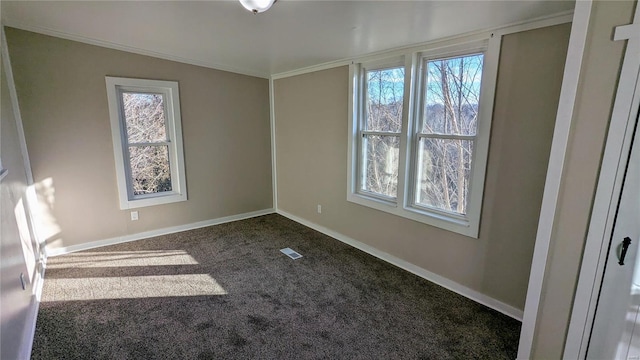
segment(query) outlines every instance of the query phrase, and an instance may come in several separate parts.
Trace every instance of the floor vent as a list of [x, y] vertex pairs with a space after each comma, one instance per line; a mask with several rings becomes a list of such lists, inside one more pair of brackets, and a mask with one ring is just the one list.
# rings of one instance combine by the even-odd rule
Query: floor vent
[[302, 255], [301, 255], [295, 251], [289, 248], [283, 248], [285, 249], [281, 249], [280, 251], [292, 259], [294, 259], [294, 260], [302, 257]]

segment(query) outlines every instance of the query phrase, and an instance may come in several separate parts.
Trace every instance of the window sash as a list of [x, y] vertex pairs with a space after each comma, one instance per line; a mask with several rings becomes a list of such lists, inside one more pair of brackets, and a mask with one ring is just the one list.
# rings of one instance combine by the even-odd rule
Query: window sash
[[[348, 201], [464, 235], [477, 238], [479, 229], [487, 161], [489, 140], [501, 37], [488, 37], [466, 43], [454, 44], [427, 50], [416, 48], [406, 51], [397, 51], [395, 58], [366, 57], [366, 62], [354, 62], [349, 68], [349, 108], [350, 130], [348, 153], [349, 163], [347, 197]], [[480, 86], [481, 98], [478, 102], [478, 114], [476, 132], [472, 135], [447, 134], [422, 132], [423, 108], [425, 87], [423, 65], [428, 61], [477, 55], [483, 53], [483, 60]], [[464, 140], [472, 142], [473, 149], [470, 160], [467, 202], [465, 215], [419, 204], [415, 201], [418, 149], [419, 142], [427, 139]], [[363, 111], [366, 89], [366, 70], [394, 67], [399, 65], [399, 57], [404, 64], [405, 79], [402, 126], [399, 133], [367, 130]], [[363, 176], [363, 138], [370, 135], [400, 136], [397, 197], [393, 198], [386, 197], [362, 190]]]
[[[126, 179], [127, 193], [130, 200], [134, 200], [173, 195], [177, 194], [172, 185], [172, 190], [168, 191], [160, 191], [152, 193], [142, 194], [135, 194], [133, 174], [133, 168], [131, 162], [131, 152], [128, 147], [166, 147], [167, 149], [169, 172], [169, 180], [173, 186], [173, 181], [177, 178], [176, 159], [175, 149], [171, 144], [172, 132], [170, 128], [171, 115], [168, 111], [168, 106], [167, 101], [171, 101], [170, 100], [166, 91], [159, 91], [152, 89], [136, 88], [117, 86], [118, 100], [120, 111], [120, 122], [122, 137]], [[129, 134], [127, 130], [127, 120], [125, 115], [124, 102], [124, 93], [135, 94], [153, 94], [162, 96], [162, 104], [164, 115], [165, 141], [149, 142], [129, 142]]]
[[[405, 70], [403, 65], [397, 65], [390, 66], [385, 66], [373, 68], [363, 68], [362, 74], [363, 88], [361, 102], [362, 100], [362, 125], [361, 129], [365, 131], [380, 132], [387, 132], [397, 134], [401, 134], [402, 130], [402, 118], [404, 114], [404, 108], [401, 109], [400, 120], [400, 126], [398, 131], [389, 131], [371, 130], [368, 126], [370, 114], [367, 111], [367, 106], [369, 102], [369, 90], [368, 73], [374, 71], [382, 71], [387, 70], [398, 69], [402, 68], [404, 74]], [[403, 91], [402, 98], [402, 105], [404, 105], [404, 84], [405, 80], [403, 77], [403, 83], [402, 87]]]
[[[163, 196], [174, 195], [178, 193], [173, 186], [176, 171], [175, 166], [175, 151], [169, 144], [164, 144], [153, 143], [149, 145], [128, 144], [123, 150], [125, 159], [124, 160], [126, 165], [125, 171], [127, 178], [127, 190], [129, 198], [135, 200]], [[131, 162], [131, 152], [128, 147], [167, 147], [167, 157], [169, 169], [169, 180], [173, 188], [169, 191], [160, 191], [152, 193], [142, 194], [135, 194], [135, 189], [133, 183], [134, 182], [133, 175], [133, 168]]]
[[[396, 203], [398, 197], [397, 192], [397, 188], [399, 184], [399, 179], [396, 179], [396, 196], [390, 196], [377, 192], [369, 190], [365, 187], [366, 182], [368, 162], [367, 156], [368, 152], [366, 148], [369, 143], [365, 140], [366, 136], [377, 136], [394, 137], [398, 138], [398, 142], [399, 144], [401, 135], [397, 133], [371, 132], [366, 132], [362, 131], [359, 140], [359, 158], [358, 162], [359, 164], [357, 188], [357, 192], [364, 195], [372, 197], [385, 202]], [[401, 170], [400, 165], [400, 161], [398, 161], [398, 167], [397, 172], [399, 176]]]
[[[484, 70], [484, 65], [485, 51], [473, 51], [469, 52], [457, 53], [453, 55], [445, 56], [423, 56], [420, 61], [420, 72], [421, 78], [419, 82], [420, 91], [416, 103], [418, 105], [416, 108], [417, 116], [416, 129], [417, 133], [428, 134], [457, 135], [466, 135], [464, 134], [432, 132], [424, 132], [423, 130], [427, 122], [426, 105], [426, 101], [429, 90], [429, 63], [464, 58], [482, 56], [482, 67], [480, 75], [480, 83], [477, 102], [478, 108], [478, 113], [477, 115], [479, 118], [481, 101], [480, 101]], [[479, 125], [476, 121], [476, 126], [473, 130], [473, 134], [465, 134], [471, 137], [477, 135], [478, 127]]]
[[401, 136], [401, 133], [397, 132], [393, 132], [377, 131], [360, 131], [361, 136], [371, 135], [388, 136]]
[[[357, 193], [384, 203], [397, 205], [397, 189], [395, 197], [371, 191], [366, 189], [367, 163], [367, 151], [365, 138], [368, 136], [392, 136], [401, 139], [403, 128], [402, 123], [398, 132], [369, 130], [367, 128], [367, 115], [366, 106], [368, 99], [368, 73], [371, 71], [378, 71], [399, 68], [404, 68], [405, 76], [403, 80], [403, 105], [401, 119], [403, 118], [406, 110], [404, 106], [407, 94], [405, 92], [407, 78], [404, 58], [402, 57], [381, 60], [360, 65], [357, 77], [358, 86], [357, 109], [358, 134], [357, 141], [357, 163], [355, 191]], [[396, 190], [399, 185], [399, 179], [402, 166], [398, 160], [398, 176]]]
[[[421, 211], [437, 213], [466, 221], [469, 220], [469, 211], [463, 214], [434, 206], [430, 206], [420, 203], [418, 197], [421, 185], [419, 182], [421, 165], [419, 160], [421, 156], [421, 142], [427, 139], [460, 140], [470, 141], [474, 146], [470, 155], [470, 168], [465, 199], [467, 208], [471, 207], [471, 199], [473, 179], [476, 165], [477, 141], [481, 121], [491, 120], [480, 118], [483, 94], [482, 87], [485, 82], [486, 56], [486, 49], [469, 49], [454, 52], [449, 54], [422, 54], [419, 59], [419, 77], [415, 83], [418, 88], [416, 92], [415, 111], [416, 117], [411, 134], [413, 138], [410, 155], [411, 171], [408, 181], [408, 187], [407, 206]], [[478, 101], [478, 121], [473, 135], [467, 135], [450, 133], [422, 132], [427, 121], [425, 108], [427, 99], [429, 63], [467, 57], [477, 56], [482, 54], [483, 60], [480, 78]]]
[[[128, 209], [169, 203], [187, 200], [180, 111], [178, 83], [173, 81], [163, 81], [112, 77], [106, 76], [106, 82], [110, 116], [119, 193], [120, 209]], [[165, 136], [162, 141], [140, 142], [129, 142], [126, 119], [124, 111], [124, 93], [131, 93], [154, 94], [162, 96], [164, 116]], [[171, 190], [152, 193], [134, 195], [130, 148], [165, 147], [167, 151], [168, 171], [171, 184]]]
[[171, 145], [171, 141], [165, 141], [161, 142], [147, 142], [131, 143], [127, 143], [126, 146], [135, 147], [155, 146], [169, 146]]
[[467, 183], [467, 191], [465, 194], [465, 207], [469, 207], [470, 203], [471, 185], [473, 183], [474, 157], [476, 150], [476, 143], [475, 136], [456, 135], [450, 136], [443, 136], [439, 134], [418, 134], [415, 140], [413, 156], [413, 171], [410, 183], [410, 188], [409, 192], [410, 198], [409, 206], [424, 211], [435, 212], [440, 214], [454, 217], [461, 220], [468, 220], [468, 212], [462, 213], [435, 206], [431, 206], [420, 202], [418, 196], [421, 189], [420, 183], [422, 179], [420, 175], [422, 170], [421, 163], [422, 153], [421, 140], [426, 139], [460, 140], [469, 142], [473, 145], [469, 160], [470, 162], [469, 177]]
[[415, 136], [418, 140], [422, 138], [446, 139], [459, 140], [475, 140], [477, 137], [477, 135], [463, 135], [435, 134], [431, 134], [419, 133], [415, 135]]
[[[170, 111], [171, 105], [167, 103], [172, 100], [169, 91], [158, 91], [154, 89], [150, 89], [135, 87], [117, 86], [118, 102], [119, 106], [122, 138], [125, 144], [129, 145], [140, 144], [148, 144], [150, 145], [163, 143], [167, 145], [171, 142], [172, 134], [170, 123], [172, 119]], [[129, 142], [129, 135], [127, 130], [127, 126], [124, 105], [124, 100], [123, 96], [125, 93], [136, 94], [148, 94], [161, 95], [163, 102], [162, 101], [164, 115], [165, 141], [147, 142]]]

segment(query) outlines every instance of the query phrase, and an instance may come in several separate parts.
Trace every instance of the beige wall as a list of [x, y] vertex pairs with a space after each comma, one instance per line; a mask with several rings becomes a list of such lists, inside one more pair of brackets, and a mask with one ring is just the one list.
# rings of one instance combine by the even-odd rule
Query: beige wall
[[573, 118], [556, 216], [556, 224], [553, 230], [552, 240], [543, 287], [541, 305], [535, 335], [532, 356], [537, 359], [561, 359], [563, 351], [584, 243], [586, 236], [601, 160], [604, 143], [612, 109], [625, 43], [612, 41], [612, 37], [614, 26], [632, 23], [634, 3], [630, 1], [596, 1], [593, 5], [581, 71], [579, 87]]
[[[1, 97], [0, 112], [1, 124], [0, 135], [2, 165], [9, 171], [0, 184], [0, 213], [1, 217], [0, 234], [0, 359], [14, 359], [27, 358], [30, 338], [24, 335], [35, 321], [35, 313], [36, 301], [33, 295], [33, 285], [29, 278], [30, 273], [35, 274], [35, 265], [33, 261], [38, 259], [37, 255], [32, 252], [35, 247], [28, 227], [24, 227], [24, 222], [17, 220], [26, 217], [25, 207], [26, 201], [25, 191], [27, 186], [27, 178], [20, 146], [17, 128], [10, 98], [6, 74], [0, 60], [1, 74], [0, 73], [1, 84], [0, 93]], [[20, 280], [20, 273], [24, 273], [27, 284], [26, 290], [21, 289]], [[23, 246], [21, 235], [24, 240], [27, 246]], [[20, 229], [19, 223], [23, 225]]]
[[[276, 123], [278, 208], [355, 239], [515, 307], [523, 310], [536, 230], [570, 27], [566, 24], [505, 36], [502, 47], [480, 235], [479, 239], [474, 239], [358, 205], [347, 201], [348, 67], [343, 67], [282, 79], [275, 81], [275, 107]], [[316, 212], [316, 204], [322, 204], [322, 215]]]
[[[35, 182], [52, 179], [53, 216], [61, 231], [47, 239], [51, 247], [67, 246], [270, 208], [272, 203], [268, 85], [267, 80], [128, 53], [8, 28], [7, 37]], [[138, 209], [140, 221], [130, 222], [129, 212], [119, 209], [114, 159], [105, 82], [105, 75], [179, 81], [188, 196], [189, 201]]]

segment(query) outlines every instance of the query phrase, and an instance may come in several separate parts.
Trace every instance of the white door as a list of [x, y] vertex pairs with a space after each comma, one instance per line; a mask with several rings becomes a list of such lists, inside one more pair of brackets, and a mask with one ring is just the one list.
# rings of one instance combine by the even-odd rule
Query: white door
[[640, 136], [636, 119], [636, 129], [625, 174], [620, 200], [616, 215], [601, 289], [590, 339], [587, 351], [587, 359], [633, 359], [640, 360], [640, 204]]
[[[640, 249], [638, 230], [640, 219], [638, 215], [639, 201], [640, 133], [637, 128], [640, 109], [640, 6], [636, 3], [634, 21], [630, 24], [621, 24], [615, 27], [612, 41], [626, 41], [625, 56], [622, 65], [604, 153], [588, 231], [586, 238], [578, 281], [563, 355], [563, 359], [581, 360], [585, 358], [596, 359], [640, 359], [640, 317], [638, 313], [640, 292], [640, 264], [636, 264]], [[631, 240], [623, 265], [619, 264], [622, 253], [622, 243], [627, 236]]]

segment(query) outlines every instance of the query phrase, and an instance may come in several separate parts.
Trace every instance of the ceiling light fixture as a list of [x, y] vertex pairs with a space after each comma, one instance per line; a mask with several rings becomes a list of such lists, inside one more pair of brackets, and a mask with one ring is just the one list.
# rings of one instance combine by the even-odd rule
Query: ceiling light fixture
[[239, 0], [243, 7], [250, 11], [254, 13], [254, 14], [261, 13], [269, 9], [277, 0]]

